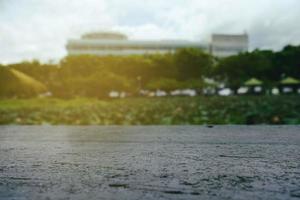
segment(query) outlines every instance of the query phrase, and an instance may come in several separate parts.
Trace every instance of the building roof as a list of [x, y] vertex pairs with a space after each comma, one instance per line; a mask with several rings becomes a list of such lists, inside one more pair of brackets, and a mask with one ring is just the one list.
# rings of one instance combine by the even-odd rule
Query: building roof
[[114, 40], [126, 40], [128, 39], [126, 35], [121, 33], [115, 32], [90, 32], [92, 33], [87, 33], [83, 35], [82, 35], [81, 39], [92, 39], [109, 40], [107, 39]]

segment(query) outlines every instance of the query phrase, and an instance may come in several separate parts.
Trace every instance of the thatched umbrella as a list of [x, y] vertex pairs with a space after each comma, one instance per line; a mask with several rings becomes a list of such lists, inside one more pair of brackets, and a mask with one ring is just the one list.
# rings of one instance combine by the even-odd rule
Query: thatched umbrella
[[263, 85], [263, 82], [255, 78], [252, 78], [248, 80], [243, 84], [246, 86], [251, 87], [255, 86], [259, 86]]
[[[264, 91], [262, 90], [263, 88], [262, 89], [263, 82], [261, 80], [254, 78], [252, 78], [248, 80], [244, 83], [244, 86], [249, 87], [249, 92], [247, 93], [254, 94], [260, 94]], [[256, 87], [260, 87], [261, 89], [261, 91], [256, 91]]]
[[291, 88], [291, 93], [297, 93], [297, 91], [299, 88], [300, 84], [300, 80], [297, 79], [292, 77], [288, 77], [280, 81], [280, 85], [281, 93], [284, 93], [284, 88]]
[[300, 81], [299, 80], [292, 77], [288, 77], [284, 79], [280, 82], [281, 84], [282, 85], [299, 85], [300, 83]]

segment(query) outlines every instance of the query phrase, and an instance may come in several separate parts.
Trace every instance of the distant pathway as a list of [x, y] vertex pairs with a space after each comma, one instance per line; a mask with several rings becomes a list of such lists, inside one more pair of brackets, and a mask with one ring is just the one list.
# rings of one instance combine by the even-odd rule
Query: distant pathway
[[85, 127], [63, 126], [54, 127], [48, 126], [0, 126], [0, 199], [37, 199], [85, 199], [89, 200], [100, 199], [233, 199], [300, 199], [300, 126], [217, 126], [213, 127], [197, 126], [163, 126], [113, 127], [89, 126]]

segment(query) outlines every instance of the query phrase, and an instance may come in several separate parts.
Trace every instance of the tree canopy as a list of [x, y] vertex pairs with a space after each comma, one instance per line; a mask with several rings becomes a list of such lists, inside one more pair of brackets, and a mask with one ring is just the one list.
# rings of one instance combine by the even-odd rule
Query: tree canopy
[[[94, 56], [90, 55], [72, 56], [68, 56], [64, 58], [57, 64], [44, 64], [35, 60], [0, 66], [1, 94], [2, 97], [11, 96], [6, 88], [12, 87], [15, 83], [13, 78], [7, 73], [7, 69], [14, 69], [39, 82], [44, 85], [54, 96], [68, 98], [80, 96], [104, 98], [111, 90], [133, 93], [140, 89], [146, 89], [150, 90], [161, 89], [168, 91], [184, 88], [192, 88], [199, 91], [208, 86], [205, 80], [209, 79], [232, 89], [235, 91], [249, 79], [255, 78], [263, 82], [264, 86], [268, 87], [279, 83], [281, 80], [290, 76], [296, 79], [300, 79], [300, 46], [290, 46], [290, 45], [277, 52], [266, 50], [258, 50], [220, 59], [215, 58], [199, 49], [180, 49], [174, 53], [164, 54], [137, 55], [127, 56]], [[29, 92], [28, 94], [37, 95]]]

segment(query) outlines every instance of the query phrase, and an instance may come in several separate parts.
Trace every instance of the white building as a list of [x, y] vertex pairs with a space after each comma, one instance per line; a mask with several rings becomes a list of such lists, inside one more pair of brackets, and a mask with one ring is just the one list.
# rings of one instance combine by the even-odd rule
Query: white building
[[99, 33], [91, 33], [83, 35], [80, 39], [73, 40], [69, 40], [66, 47], [69, 55], [80, 55], [84, 54], [99, 55], [138, 55], [158, 53], [171, 53], [178, 49], [183, 48], [195, 48], [202, 49], [207, 51], [208, 47], [199, 42], [194, 42], [179, 40], [128, 40], [127, 36], [119, 33], [105, 32], [101, 32]]
[[69, 40], [66, 46], [67, 51], [69, 55], [82, 55], [86, 54], [95, 55], [137, 55], [162, 53], [172, 53], [178, 49], [185, 48], [194, 48], [201, 49], [206, 52], [210, 53], [215, 56], [220, 57], [224, 57], [237, 54], [248, 50], [248, 35], [227, 35], [213, 34], [211, 44], [204, 44], [200, 42], [196, 42], [181, 40], [129, 40], [126, 35], [120, 33], [110, 32], [96, 32], [92, 33], [85, 34], [79, 39], [75, 39]]
[[217, 34], [213, 34], [212, 36], [210, 50], [211, 54], [217, 57], [226, 57], [239, 54], [239, 53], [243, 52], [247, 52], [249, 47], [249, 39], [247, 34], [235, 35]]

